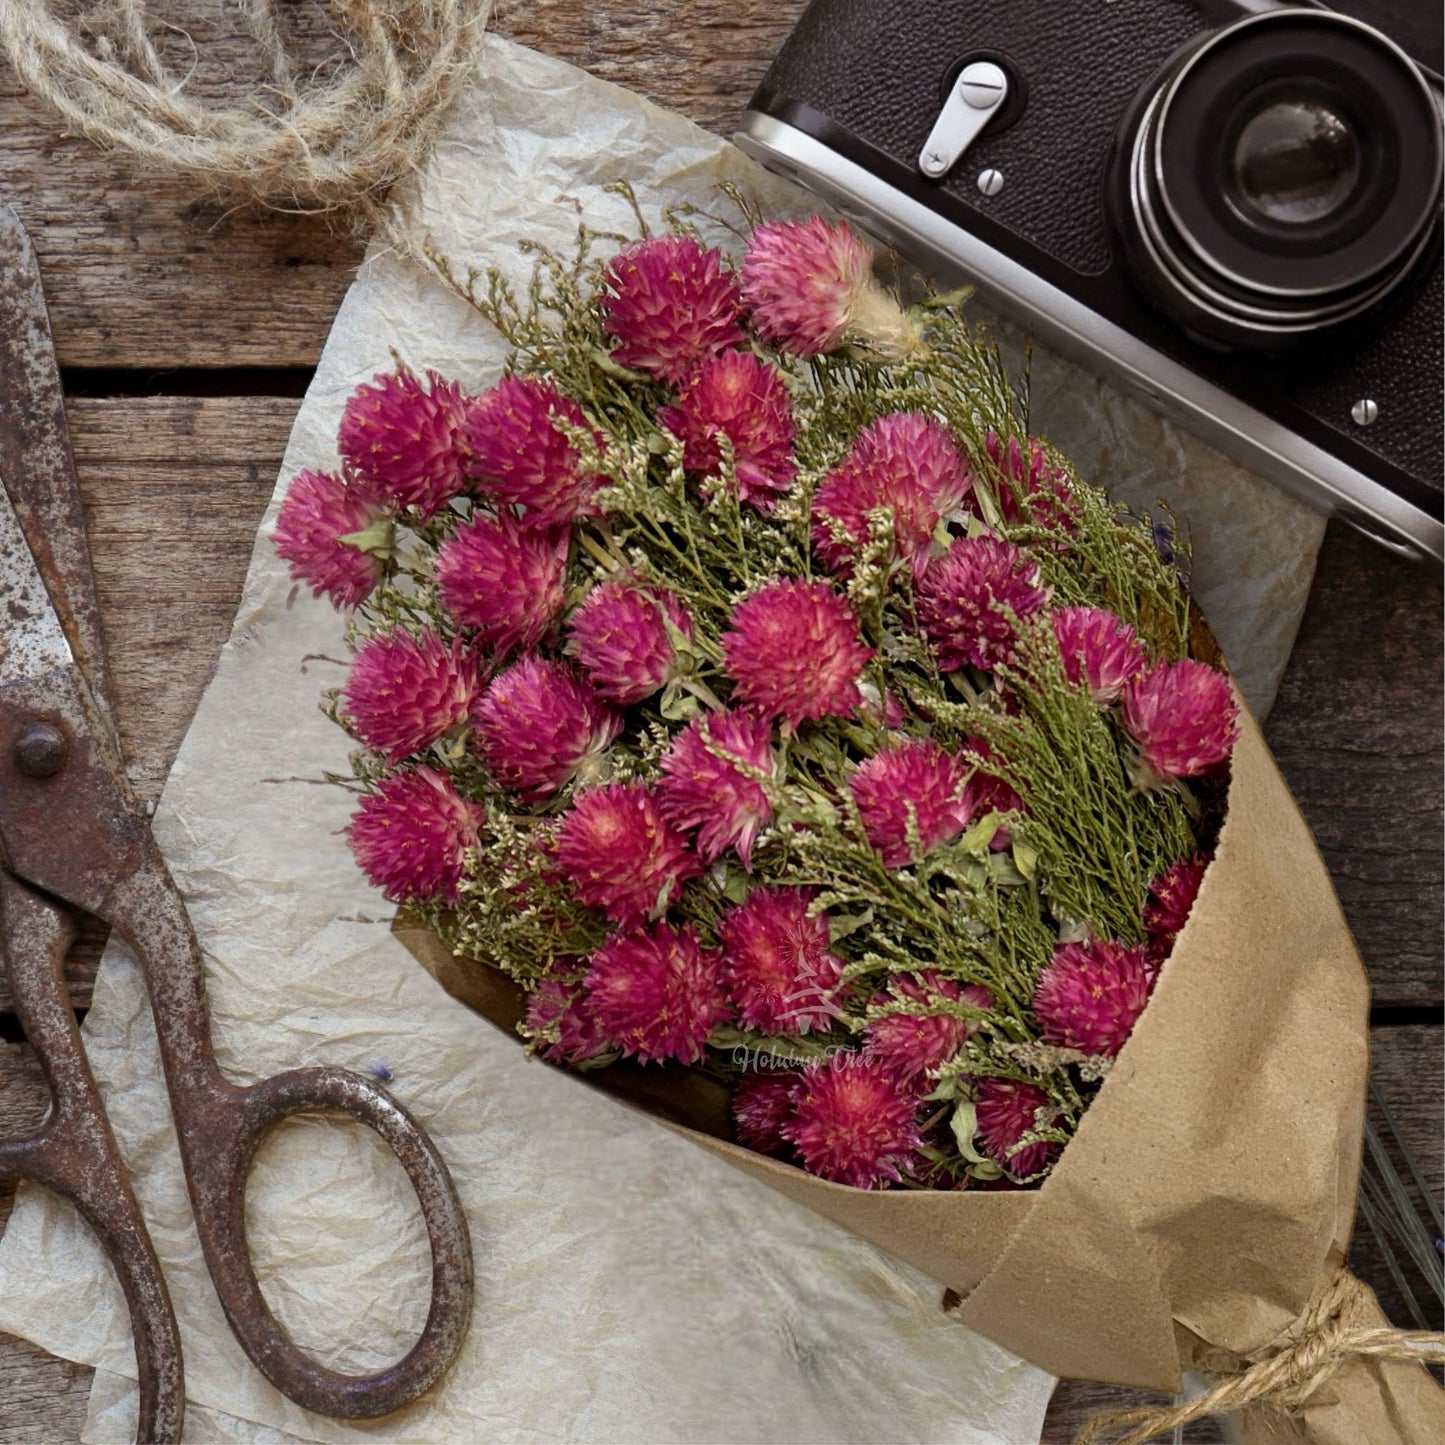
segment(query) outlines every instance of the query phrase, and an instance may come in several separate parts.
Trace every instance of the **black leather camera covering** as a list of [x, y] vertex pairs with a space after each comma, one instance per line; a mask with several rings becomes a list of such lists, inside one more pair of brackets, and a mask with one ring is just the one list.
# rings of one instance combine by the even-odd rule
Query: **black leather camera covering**
[[[1105, 162], [1122, 114], [1139, 91], [1183, 42], [1242, 13], [1226, 0], [932, 0], [885, 4], [869, 0], [812, 0], [754, 97], [753, 107], [805, 131], [1026, 266], [1105, 316], [1431, 513], [1441, 513], [1442, 311], [1445, 305], [1438, 248], [1431, 275], [1381, 324], [1338, 335], [1273, 359], [1222, 354], [1191, 341], [1143, 300], [1126, 279], [1106, 222], [1103, 201]], [[916, 159], [940, 109], [943, 81], [955, 61], [975, 50], [1000, 51], [1026, 80], [1030, 100], [1016, 123], [997, 133], [986, 131], [942, 183], [925, 180]], [[1413, 0], [1360, 0], [1336, 6], [1384, 29], [1429, 69], [1439, 64], [1439, 8]], [[1381, 417], [1367, 432], [1350, 422], [1351, 405], [1364, 396], [1377, 401]], [[1006, 182], [997, 196], [980, 198], [974, 178], [989, 165], [1002, 170]]]

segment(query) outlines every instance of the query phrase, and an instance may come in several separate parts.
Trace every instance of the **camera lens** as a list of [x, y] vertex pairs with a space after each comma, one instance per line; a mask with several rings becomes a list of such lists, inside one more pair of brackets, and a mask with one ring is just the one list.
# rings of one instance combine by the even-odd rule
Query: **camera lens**
[[1232, 151], [1230, 172], [1233, 188], [1230, 200], [1235, 200], [1244, 218], [1291, 225], [1317, 222], [1336, 212], [1352, 193], [1360, 177], [1360, 148], [1348, 123], [1321, 101], [1303, 96], [1272, 101], [1257, 110], [1243, 123]]
[[1126, 113], [1111, 159], [1107, 207], [1132, 274], [1160, 307], [1200, 338], [1233, 347], [1277, 348], [1372, 314], [1422, 272], [1438, 241], [1442, 168], [1441, 117], [1420, 70], [1388, 38], [1360, 22], [1326, 11], [1282, 10], [1250, 15], [1200, 38], [1173, 59]]

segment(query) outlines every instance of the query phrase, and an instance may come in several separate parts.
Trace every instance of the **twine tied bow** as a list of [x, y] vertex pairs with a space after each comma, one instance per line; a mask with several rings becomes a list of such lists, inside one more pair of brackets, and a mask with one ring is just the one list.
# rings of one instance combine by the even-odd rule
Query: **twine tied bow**
[[1303, 1313], [1264, 1350], [1264, 1358], [1237, 1373], [1224, 1376], [1205, 1394], [1176, 1406], [1135, 1408], [1095, 1417], [1076, 1438], [1076, 1445], [1112, 1439], [1115, 1445], [1138, 1445], [1207, 1416], [1232, 1413], [1254, 1405], [1289, 1411], [1298, 1408], [1348, 1358], [1367, 1357], [1435, 1364], [1445, 1363], [1445, 1334], [1426, 1331], [1409, 1331], [1365, 1323], [1375, 1315], [1371, 1291], [1343, 1269], [1330, 1284], [1315, 1295]]

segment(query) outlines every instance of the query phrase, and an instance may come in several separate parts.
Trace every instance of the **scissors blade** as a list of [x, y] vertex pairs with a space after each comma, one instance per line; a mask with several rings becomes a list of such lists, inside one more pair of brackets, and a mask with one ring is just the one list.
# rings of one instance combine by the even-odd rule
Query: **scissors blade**
[[[98, 604], [65, 418], [62, 391], [38, 265], [26, 231], [10, 207], [0, 199], [0, 484], [8, 495], [15, 522], [50, 595], [52, 610], [97, 703], [109, 716], [109, 686]], [[7, 536], [0, 566], [8, 570], [0, 585], [0, 634], [13, 631], [6, 614], [12, 573], [19, 575], [13, 536]]]

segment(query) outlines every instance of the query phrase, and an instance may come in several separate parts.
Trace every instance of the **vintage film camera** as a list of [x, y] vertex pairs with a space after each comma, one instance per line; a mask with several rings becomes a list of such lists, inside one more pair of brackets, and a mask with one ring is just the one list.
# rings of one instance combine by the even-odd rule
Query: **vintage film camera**
[[1409, 557], [1442, 560], [1442, 350], [1440, 5], [1419, 0], [1355, 0], [1329, 9], [1252, 0], [812, 0], [756, 92], [737, 141], [770, 168], [803, 182], [840, 210], [947, 282], [970, 280], [997, 309], [1028, 322], [1041, 338], [1097, 368], [1260, 473]]

